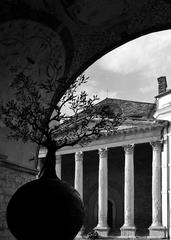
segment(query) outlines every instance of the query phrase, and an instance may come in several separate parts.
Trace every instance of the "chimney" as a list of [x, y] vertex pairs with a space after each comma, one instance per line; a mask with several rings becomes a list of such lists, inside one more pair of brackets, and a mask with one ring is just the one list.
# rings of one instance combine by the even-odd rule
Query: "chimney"
[[161, 94], [166, 92], [167, 88], [167, 84], [166, 77], [164, 76], [160, 76], [162, 77], [157, 78], [158, 82], [158, 94]]

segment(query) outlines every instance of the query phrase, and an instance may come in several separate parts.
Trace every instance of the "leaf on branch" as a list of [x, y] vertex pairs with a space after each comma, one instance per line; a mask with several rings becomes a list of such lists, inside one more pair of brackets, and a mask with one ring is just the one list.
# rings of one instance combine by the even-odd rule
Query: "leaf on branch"
[[[13, 80], [10, 87], [14, 90], [14, 99], [12, 99], [5, 104], [1, 104], [0, 108], [1, 114], [1, 118], [7, 127], [11, 129], [10, 138], [17, 140], [21, 139], [25, 142], [30, 141], [35, 142], [39, 145], [43, 146], [47, 148], [56, 142], [56, 150], [65, 146], [72, 146], [76, 144], [84, 145], [91, 141], [100, 137], [105, 134], [114, 134], [122, 121], [122, 116], [117, 113], [113, 113], [108, 106], [96, 107], [96, 101], [100, 99], [95, 94], [92, 98], [88, 98], [87, 94], [84, 90], [78, 94], [77, 91], [78, 87], [87, 82], [88, 78], [81, 74], [65, 93], [57, 104], [52, 103], [52, 97], [56, 92], [60, 80], [58, 81], [50, 79], [50, 78], [43, 82], [38, 82], [30, 76], [27, 76], [20, 72]], [[66, 114], [63, 110], [66, 106], [71, 110], [72, 114]], [[49, 116], [50, 109], [54, 110], [53, 114]]]

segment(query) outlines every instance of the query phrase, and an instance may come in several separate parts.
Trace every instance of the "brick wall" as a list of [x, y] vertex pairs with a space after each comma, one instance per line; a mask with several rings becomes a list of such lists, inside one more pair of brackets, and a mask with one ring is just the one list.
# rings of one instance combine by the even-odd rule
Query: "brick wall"
[[15, 239], [9, 231], [7, 226], [6, 219], [6, 211], [7, 205], [11, 197], [18, 188], [25, 183], [30, 181], [36, 178], [37, 171], [33, 169], [26, 168], [12, 163], [7, 161], [1, 155], [0, 164], [0, 240], [13, 240]]

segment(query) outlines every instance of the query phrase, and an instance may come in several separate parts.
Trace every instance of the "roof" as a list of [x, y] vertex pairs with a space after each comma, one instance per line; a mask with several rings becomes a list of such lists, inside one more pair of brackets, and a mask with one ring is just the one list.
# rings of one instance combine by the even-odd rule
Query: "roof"
[[[111, 118], [112, 114], [121, 113], [123, 117], [123, 119], [122, 124], [117, 127], [117, 131], [113, 133], [116, 134], [121, 134], [127, 132], [132, 132], [147, 131], [158, 128], [159, 129], [163, 128], [165, 125], [165, 121], [156, 120], [153, 116], [156, 110], [156, 104], [154, 103], [142, 102], [134, 101], [119, 99], [105, 98], [105, 99], [99, 102], [94, 106], [98, 107], [96, 108], [105, 106], [109, 107]], [[104, 131], [104, 135], [106, 134]], [[80, 113], [83, 114], [83, 112]]]
[[156, 104], [154, 103], [142, 102], [126, 100], [118, 99], [106, 98], [95, 105], [98, 107], [103, 106], [109, 106], [111, 111], [114, 113], [118, 112], [123, 114], [126, 118], [144, 120], [150, 120], [154, 119], [153, 116], [153, 115], [155, 112], [156, 108]]
[[105, 106], [109, 106], [112, 113], [122, 113], [125, 119], [123, 123], [118, 128], [117, 132], [130, 131], [134, 130], [139, 131], [143, 129], [151, 129], [164, 126], [163, 123], [166, 121], [160, 121], [155, 119], [153, 116], [156, 110], [156, 104], [154, 103], [142, 102], [127, 100], [107, 98], [96, 104], [97, 107]]

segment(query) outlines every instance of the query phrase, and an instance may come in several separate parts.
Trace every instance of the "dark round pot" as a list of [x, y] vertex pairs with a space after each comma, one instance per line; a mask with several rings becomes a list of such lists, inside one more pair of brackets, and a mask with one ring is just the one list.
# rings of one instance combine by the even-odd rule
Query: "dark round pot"
[[8, 205], [7, 210], [7, 223], [10, 230], [13, 235], [19, 240], [64, 240], [69, 240], [73, 239], [77, 234], [83, 223], [84, 215], [84, 209], [83, 204], [81, 200], [77, 191], [72, 187], [56, 178], [57, 179], [48, 179], [40, 178], [40, 179], [32, 181], [20, 187], [15, 193], [12, 197]]

